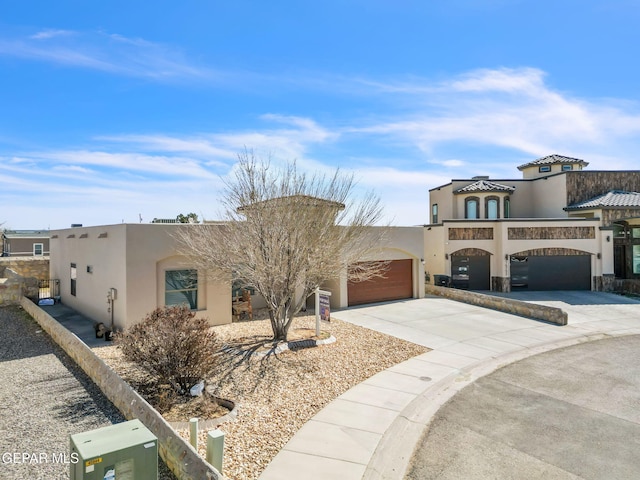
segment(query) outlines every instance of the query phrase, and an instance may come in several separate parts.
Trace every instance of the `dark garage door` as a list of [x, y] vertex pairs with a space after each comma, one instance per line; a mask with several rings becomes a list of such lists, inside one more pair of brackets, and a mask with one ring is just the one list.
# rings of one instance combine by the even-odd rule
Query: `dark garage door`
[[451, 269], [453, 286], [460, 289], [479, 290], [490, 290], [490, 255], [462, 256], [457, 256], [453, 255], [451, 260], [452, 264]]
[[412, 259], [390, 261], [384, 278], [380, 277], [365, 281], [348, 283], [348, 305], [351, 306], [377, 302], [395, 300], [409, 298], [413, 298], [412, 267]]
[[[511, 264], [512, 288], [535, 290], [591, 290], [591, 260], [590, 255], [572, 255], [570, 256], [530, 256], [518, 259], [517, 263], [512, 259]], [[517, 277], [517, 282], [514, 282]]]

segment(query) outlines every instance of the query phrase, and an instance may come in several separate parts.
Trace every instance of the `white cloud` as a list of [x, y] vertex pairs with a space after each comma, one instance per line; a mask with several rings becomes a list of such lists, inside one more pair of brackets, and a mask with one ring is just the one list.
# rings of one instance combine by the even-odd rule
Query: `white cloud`
[[28, 37], [31, 39], [38, 40], [43, 40], [63, 36], [67, 36], [74, 35], [75, 32], [67, 30], [55, 29], [46, 29]]
[[221, 76], [212, 70], [198, 65], [186, 59], [183, 53], [172, 47], [138, 38], [128, 38], [121, 35], [98, 32], [78, 32], [52, 29], [38, 32], [26, 38], [0, 38], [0, 55], [36, 60], [74, 67], [98, 70], [114, 74], [147, 78], [161, 81], [187, 79], [204, 80], [210, 81]]
[[[414, 107], [386, 115], [384, 119], [364, 125], [354, 124], [352, 131], [367, 135], [379, 135], [397, 144], [412, 145], [429, 154], [449, 144], [473, 144], [512, 149], [535, 157], [555, 152], [573, 154], [577, 151], [603, 151], [616, 145], [622, 139], [640, 133], [640, 115], [638, 105], [628, 103], [625, 110], [621, 105], [598, 99], [580, 99], [554, 90], [544, 83], [545, 73], [535, 69], [478, 70], [449, 81], [403, 88], [402, 95], [412, 95]], [[421, 93], [428, 90], [429, 94]]]

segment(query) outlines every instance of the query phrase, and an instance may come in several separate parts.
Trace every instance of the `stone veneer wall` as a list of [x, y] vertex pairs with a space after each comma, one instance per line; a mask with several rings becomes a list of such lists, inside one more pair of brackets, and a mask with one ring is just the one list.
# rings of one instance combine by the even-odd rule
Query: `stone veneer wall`
[[448, 232], [449, 240], [493, 240], [493, 228], [487, 227], [469, 227], [467, 228], [449, 228]]
[[0, 277], [4, 277], [4, 269], [10, 269], [19, 275], [26, 278], [35, 278], [38, 280], [45, 280], [49, 279], [49, 257], [0, 257]]
[[509, 240], [539, 240], [562, 239], [595, 239], [595, 227], [590, 227], [574, 226], [572, 227], [509, 227], [507, 230]]
[[511, 292], [511, 277], [505, 277], [491, 276], [491, 290], [498, 292]]
[[568, 321], [568, 314], [559, 308], [552, 307], [530, 303], [517, 300], [483, 294], [457, 289], [432, 285], [429, 284], [425, 286], [425, 293], [437, 295], [454, 300], [479, 306], [507, 313], [549, 322], [561, 325], [567, 325]]
[[25, 296], [34, 300], [38, 298], [38, 281], [49, 278], [49, 258], [17, 257], [0, 257], [0, 305], [15, 305], [20, 303], [22, 296]]
[[617, 220], [623, 219], [636, 218], [640, 217], [640, 208], [614, 208], [609, 209], [602, 209], [602, 221], [603, 225], [608, 226]]
[[604, 283], [610, 283], [609, 290], [605, 291], [611, 291], [619, 293], [628, 293], [636, 295], [640, 295], [640, 280], [636, 279], [627, 279], [613, 278], [608, 282]]
[[606, 193], [611, 190], [620, 190], [634, 192], [640, 192], [640, 171], [583, 171], [566, 172], [567, 205], [572, 205], [579, 202], [587, 200]]
[[26, 298], [22, 296], [21, 305], [68, 355], [84, 370], [105, 395], [123, 414], [128, 419], [138, 419], [158, 438], [159, 454], [179, 480], [224, 480], [223, 476], [212, 466], [205, 461], [187, 441], [181, 438], [156, 410], [152, 407], [81, 341], [43, 310]]

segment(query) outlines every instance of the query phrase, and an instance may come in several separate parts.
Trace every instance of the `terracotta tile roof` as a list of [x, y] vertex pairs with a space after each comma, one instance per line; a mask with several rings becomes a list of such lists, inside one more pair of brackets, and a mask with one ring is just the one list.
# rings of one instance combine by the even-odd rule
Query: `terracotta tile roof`
[[556, 164], [581, 164], [586, 167], [589, 163], [581, 159], [555, 154], [552, 155], [549, 155], [519, 166], [517, 168], [520, 170], [533, 166], [549, 165]]
[[481, 192], [504, 192], [513, 193], [515, 187], [500, 184], [486, 180], [480, 180], [466, 186], [456, 190], [452, 193], [458, 194], [460, 193]]
[[594, 208], [628, 207], [635, 207], [640, 208], [640, 193], [636, 192], [629, 192], [616, 190], [612, 190], [602, 195], [566, 207], [565, 210], [587, 209]]

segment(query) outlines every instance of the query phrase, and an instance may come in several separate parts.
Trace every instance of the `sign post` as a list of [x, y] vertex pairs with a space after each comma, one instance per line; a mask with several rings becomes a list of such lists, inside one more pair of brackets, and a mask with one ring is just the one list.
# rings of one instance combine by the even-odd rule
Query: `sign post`
[[330, 322], [330, 304], [329, 297], [331, 296], [331, 292], [320, 290], [319, 286], [315, 291], [315, 304], [316, 326], [316, 336], [319, 337], [320, 335], [320, 320]]

